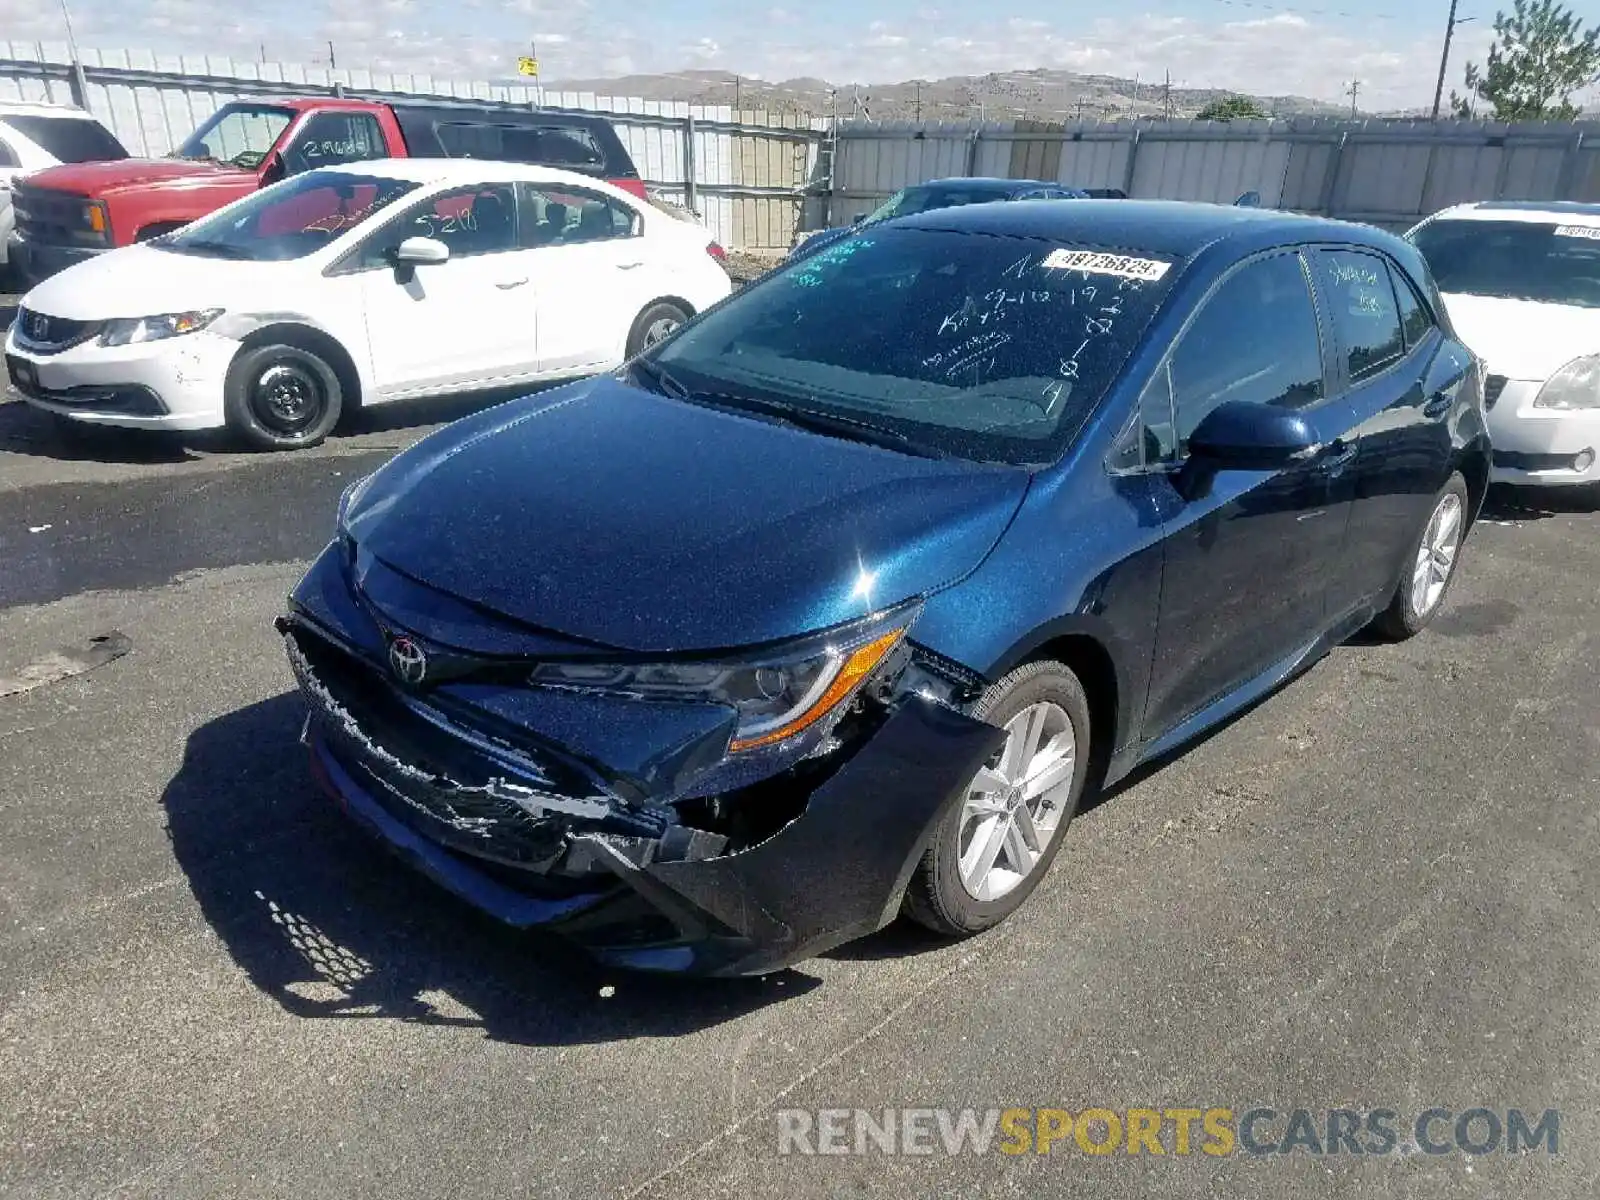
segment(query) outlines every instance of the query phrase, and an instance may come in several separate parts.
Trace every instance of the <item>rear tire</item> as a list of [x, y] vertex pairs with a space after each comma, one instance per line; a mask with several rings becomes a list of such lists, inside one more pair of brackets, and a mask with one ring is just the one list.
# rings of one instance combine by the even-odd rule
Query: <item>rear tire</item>
[[257, 450], [306, 449], [321, 443], [338, 422], [343, 406], [343, 392], [336, 372], [324, 359], [303, 347], [287, 344], [267, 344], [244, 351], [234, 361], [225, 384], [225, 415], [228, 428], [244, 445]]
[[1087, 695], [1071, 669], [1059, 662], [1039, 661], [1021, 666], [987, 688], [971, 712], [974, 717], [1009, 730], [1007, 741], [973, 781], [973, 786], [941, 823], [907, 887], [902, 911], [921, 925], [948, 937], [964, 937], [994, 926], [1020, 907], [1050, 868], [1082, 799], [1092, 759], [1092, 731]]
[[1437, 617], [1455, 577], [1467, 531], [1470, 508], [1469, 492], [1463, 476], [1455, 471], [1438, 494], [1426, 520], [1404, 561], [1389, 607], [1373, 622], [1372, 629], [1391, 641], [1403, 641], [1415, 636]]
[[663, 339], [689, 320], [689, 316], [681, 306], [671, 302], [663, 301], [651, 305], [640, 314], [630, 331], [626, 346], [626, 358], [631, 359]]

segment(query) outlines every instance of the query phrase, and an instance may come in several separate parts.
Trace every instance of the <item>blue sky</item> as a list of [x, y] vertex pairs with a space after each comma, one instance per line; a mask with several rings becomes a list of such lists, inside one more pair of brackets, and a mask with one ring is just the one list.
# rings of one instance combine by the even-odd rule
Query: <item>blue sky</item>
[[[711, 67], [774, 79], [803, 75], [863, 83], [1045, 66], [1158, 80], [1166, 70], [1181, 84], [1340, 99], [1352, 78], [1360, 78], [1363, 105], [1386, 109], [1431, 101], [1448, 0], [1262, 0], [992, 0], [980, 5], [939, 0], [543, 0], [268, 0], [248, 6], [221, 6], [214, 0], [69, 0], [81, 45], [257, 56], [262, 45], [272, 59], [305, 62], [326, 55], [325, 42], [333, 40], [339, 65], [428, 71], [472, 77], [504, 75], [535, 38], [548, 80]], [[61, 40], [61, 21], [54, 0], [0, 0], [0, 31], [9, 38]], [[1460, 29], [1449, 81], [1457, 85], [1467, 56], [1482, 57], [1495, 0], [1462, 0], [1460, 13], [1481, 19]], [[1598, 9], [1597, 0], [1578, 0], [1576, 10]]]

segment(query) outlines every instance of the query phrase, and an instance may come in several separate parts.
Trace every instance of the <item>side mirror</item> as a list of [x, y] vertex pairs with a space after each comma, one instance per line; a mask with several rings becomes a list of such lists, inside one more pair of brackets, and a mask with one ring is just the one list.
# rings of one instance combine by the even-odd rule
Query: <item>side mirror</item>
[[1262, 202], [1260, 192], [1252, 190], [1243, 194], [1234, 202], [1234, 206], [1248, 208], [1260, 208]]
[[1203, 459], [1220, 469], [1265, 470], [1286, 466], [1316, 450], [1318, 446], [1315, 432], [1299, 412], [1270, 405], [1243, 401], [1231, 401], [1218, 406], [1203, 419], [1187, 441], [1190, 457]]
[[404, 239], [392, 253], [392, 258], [396, 265], [416, 266], [441, 264], [447, 261], [450, 253], [449, 248], [445, 243], [433, 238], [417, 236]]
[[861, 224], [866, 218], [868, 214], [864, 213], [855, 215], [850, 224], [853, 226]]
[[260, 183], [262, 187], [269, 186], [284, 179], [287, 174], [287, 168], [283, 157], [278, 152], [272, 152], [268, 156], [263, 166], [260, 177]]
[[1320, 447], [1314, 430], [1299, 412], [1270, 405], [1243, 401], [1231, 401], [1218, 406], [1202, 419], [1187, 441], [1188, 458], [1174, 481], [1180, 492], [1190, 500], [1204, 494], [1216, 472], [1224, 470], [1272, 470], [1289, 466], [1314, 454]]

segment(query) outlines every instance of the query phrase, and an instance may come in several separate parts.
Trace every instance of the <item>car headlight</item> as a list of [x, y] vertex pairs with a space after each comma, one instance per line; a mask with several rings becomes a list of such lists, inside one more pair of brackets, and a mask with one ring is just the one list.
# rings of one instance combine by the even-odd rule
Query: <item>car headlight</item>
[[811, 637], [787, 647], [751, 656], [748, 660], [617, 664], [582, 662], [546, 663], [536, 666], [530, 676], [531, 684], [639, 699], [702, 701], [730, 705], [738, 714], [738, 724], [729, 745], [730, 752], [744, 752], [778, 744], [818, 728], [851, 698], [900, 644], [921, 606], [904, 606], [861, 623]]
[[1534, 407], [1561, 410], [1576, 410], [1600, 408], [1600, 355], [1589, 355], [1572, 360], [1551, 376], [1541, 389], [1534, 402]]
[[118, 346], [164, 339], [195, 332], [209, 326], [225, 310], [218, 308], [135, 318], [119, 318], [106, 321], [99, 343], [106, 346]]

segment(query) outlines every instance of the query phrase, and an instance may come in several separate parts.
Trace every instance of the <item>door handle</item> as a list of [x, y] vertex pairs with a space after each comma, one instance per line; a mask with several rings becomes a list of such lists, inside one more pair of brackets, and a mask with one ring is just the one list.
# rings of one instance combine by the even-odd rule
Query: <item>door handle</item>
[[1348, 442], [1343, 439], [1337, 439], [1329, 445], [1327, 453], [1318, 463], [1318, 469], [1324, 473], [1335, 474], [1341, 471], [1353, 461], [1356, 456], [1358, 448], [1356, 442]]
[[495, 288], [502, 290], [510, 290], [525, 285], [528, 281], [527, 276], [519, 279], [503, 282], [495, 282]]
[[643, 261], [633, 261], [635, 262], [621, 263], [617, 264], [617, 269], [622, 270], [632, 270], [644, 265]]
[[1422, 411], [1424, 416], [1428, 418], [1436, 418], [1447, 412], [1453, 403], [1453, 397], [1447, 393], [1441, 392], [1431, 397], [1424, 405]]

